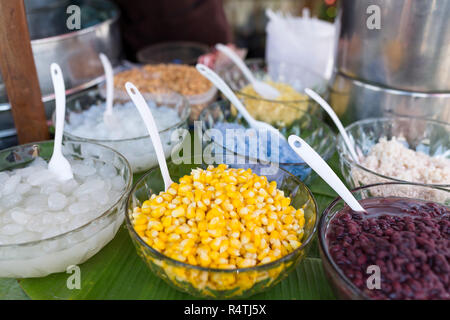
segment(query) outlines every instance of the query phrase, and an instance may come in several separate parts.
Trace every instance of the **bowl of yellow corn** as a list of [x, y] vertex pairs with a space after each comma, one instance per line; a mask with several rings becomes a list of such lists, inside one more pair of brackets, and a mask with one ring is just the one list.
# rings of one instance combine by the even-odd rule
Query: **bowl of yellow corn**
[[[274, 100], [265, 99], [257, 93], [240, 70], [235, 66], [219, 71], [223, 78], [245, 105], [249, 113], [258, 120], [280, 126], [286, 126], [291, 124], [294, 119], [298, 119], [304, 114], [312, 114], [319, 117], [322, 117], [322, 109], [316, 102], [303, 93], [305, 88], [310, 87], [322, 95], [326, 95], [327, 87], [327, 83], [326, 79], [302, 66], [298, 65], [291, 65], [280, 62], [271, 62], [268, 66], [263, 59], [247, 59], [245, 63], [257, 79], [265, 82], [276, 88], [281, 94]], [[233, 113], [236, 113], [236, 109], [232, 108]]]
[[159, 168], [151, 170], [138, 181], [129, 196], [126, 217], [127, 227], [138, 253], [155, 274], [177, 289], [195, 296], [214, 298], [233, 298], [250, 296], [274, 286], [299, 264], [306, 254], [317, 225], [317, 205], [311, 191], [294, 176], [279, 168], [264, 177], [264, 166], [241, 167], [202, 165], [175, 165], [169, 162], [169, 170], [175, 183], [165, 192]]

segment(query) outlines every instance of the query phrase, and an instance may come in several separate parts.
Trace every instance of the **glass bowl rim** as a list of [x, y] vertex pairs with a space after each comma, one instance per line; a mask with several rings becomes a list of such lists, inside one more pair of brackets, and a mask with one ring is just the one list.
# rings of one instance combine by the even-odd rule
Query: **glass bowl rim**
[[[298, 178], [287, 171], [281, 168], [278, 170], [282, 170], [283, 174], [286, 174], [292, 178], [298, 183], [297, 185], [302, 186], [307, 192], [313, 203], [315, 208], [316, 208], [314, 225], [310, 234], [300, 246], [290, 253], [278, 259], [265, 264], [250, 267], [230, 269], [211, 268], [191, 265], [191, 264], [176, 260], [161, 253], [150, 246], [138, 235], [132, 224], [128, 213], [128, 209], [132, 196], [136, 191], [138, 185], [147, 178], [152, 173], [156, 170], [159, 170], [159, 166], [151, 169], [142, 176], [135, 184], [132, 189], [128, 194], [126, 201], [125, 218], [127, 228], [144, 248], [150, 251], [159, 259], [168, 261], [178, 267], [180, 267], [209, 272], [236, 273], [255, 271], [261, 271], [275, 267], [277, 264], [288, 261], [299, 252], [305, 249], [306, 246], [310, 244], [314, 237], [319, 223], [319, 207], [317, 206], [317, 202], [311, 190]], [[170, 161], [168, 164], [174, 162]], [[199, 166], [205, 165], [204, 163]]]
[[[244, 155], [233, 151], [224, 146], [216, 141], [206, 134], [206, 133], [202, 126], [202, 133], [214, 143], [228, 152], [240, 157], [243, 157], [247, 160], [255, 162], [254, 165], [261, 162], [265, 164], [274, 164], [280, 166], [297, 166], [302, 165], [307, 166], [306, 162], [288, 163], [276, 162], [268, 160], [260, 159]], [[305, 113], [301, 117], [306, 116], [312, 119], [321, 124], [322, 127], [326, 128], [330, 132], [326, 135], [331, 139], [330, 143], [336, 143], [336, 135], [332, 128], [321, 119], [313, 115]], [[202, 121], [202, 116], [209, 109], [216, 105], [220, 106], [226, 103], [232, 105], [228, 100], [220, 100], [212, 103], [203, 109], [199, 116], [199, 120]], [[325, 154], [319, 154], [325, 161], [329, 159], [336, 151], [334, 147], [330, 151]], [[231, 123], [230, 121], [225, 123]], [[244, 129], [249, 129], [248, 127]]]
[[[69, 138], [73, 140], [90, 142], [99, 144], [104, 143], [109, 143], [126, 142], [140, 140], [150, 138], [148, 134], [147, 135], [130, 138], [120, 139], [98, 139], [88, 138], [77, 136], [64, 130], [63, 134]], [[157, 131], [160, 135], [173, 129], [181, 128], [185, 122], [186, 123], [191, 113], [191, 107], [187, 97], [170, 89], [168, 93], [173, 94], [179, 96], [182, 102], [181, 104], [183, 109], [181, 110], [186, 110], [185, 115], [176, 123], [163, 130]], [[74, 95], [68, 98], [66, 104], [74, 100], [75, 100], [81, 96], [86, 95], [90, 92], [97, 92], [101, 96], [98, 88], [94, 88]], [[52, 117], [52, 123], [54, 123], [55, 116], [55, 112], [53, 112]], [[69, 109], [67, 113], [68, 114], [72, 112]], [[101, 100], [105, 100], [103, 96]], [[132, 102], [130, 98], [129, 102]]]
[[[292, 103], [297, 103], [310, 101], [316, 103], [314, 99], [313, 99], [303, 92], [293, 89], [298, 93], [304, 95], [304, 99], [298, 100], [286, 100], [282, 101], [269, 99], [266, 99], [260, 96], [257, 96], [245, 93], [242, 92], [242, 88], [238, 90], [232, 90], [239, 96], [240, 95], [246, 98], [251, 99], [273, 103], [283, 104], [284, 105]], [[285, 64], [289, 66], [293, 66], [303, 69], [301, 70], [306, 70], [318, 78], [326, 84], [323, 89], [319, 90], [314, 90], [321, 95], [325, 95], [327, 91], [327, 85], [328, 81], [322, 76], [316, 72], [301, 64], [297, 64], [289, 63], [281, 61], [273, 60], [273, 62], [280, 64]], [[267, 65], [268, 61], [262, 58], [251, 58], [243, 60], [247, 67], [249, 66], [249, 63], [262, 64]], [[288, 85], [292, 87], [289, 83], [281, 82]], [[269, 73], [263, 70], [265, 75]], [[296, 108], [293, 106], [286, 105], [293, 108]], [[277, 81], [270, 79], [275, 82]]]
[[[97, 221], [108, 215], [111, 209], [118, 205], [128, 194], [132, 188], [132, 184], [133, 176], [132, 171], [130, 165], [127, 160], [122, 154], [115, 150], [107, 146], [102, 145], [97, 143], [82, 141], [64, 141], [63, 144], [89, 144], [101, 147], [111, 151], [116, 154], [124, 161], [125, 167], [130, 173], [130, 177], [126, 183], [125, 189], [121, 196], [110, 206], [102, 213], [97, 217], [74, 229], [69, 230], [63, 233], [50, 237], [42, 239], [19, 243], [8, 244], [4, 244], [0, 245], [0, 251], [2, 248], [17, 247], [24, 247], [36, 245], [42, 242], [47, 241], [55, 240], [59, 238], [63, 238], [68, 235], [82, 230]], [[54, 143], [54, 140], [44, 140], [15, 146], [1, 150], [0, 149], [0, 153], [11, 151], [19, 147], [30, 147], [37, 144], [50, 143]]]
[[[345, 156], [350, 153], [349, 152], [347, 147], [343, 140], [339, 132], [336, 139], [336, 146], [339, 156], [339, 158], [346, 162], [349, 166], [354, 166], [364, 171], [384, 179], [399, 183], [403, 183], [418, 184], [423, 186], [438, 187], [443, 187], [445, 188], [450, 187], [450, 183], [448, 184], [429, 184], [405, 180], [398, 179], [394, 177], [386, 176], [369, 169], [357, 163], [350, 157]], [[350, 134], [350, 130], [356, 127], [370, 124], [378, 122], [391, 122], [396, 119], [415, 120], [419, 120], [430, 123], [436, 125], [440, 125], [444, 127], [450, 128], [450, 123], [424, 118], [411, 116], [396, 116], [389, 117], [374, 117], [356, 121], [352, 123], [344, 128], [347, 133], [350, 137], [354, 136]]]
[[[355, 293], [365, 299], [371, 300], [372, 298], [363, 292], [357, 287], [353, 283], [343, 272], [335, 262], [332, 258], [329, 252], [328, 244], [326, 240], [326, 234], [328, 230], [327, 221], [327, 216], [332, 208], [340, 201], [344, 200], [339, 196], [338, 196], [324, 209], [320, 218], [319, 223], [317, 228], [319, 247], [323, 253], [323, 257], [332, 268], [333, 270], [345, 284], [345, 285]], [[375, 187], [394, 185], [419, 187], [422, 188], [436, 189], [444, 191], [450, 193], [450, 190], [434, 186], [415, 183], [401, 182], [384, 182], [361, 186], [350, 190], [352, 194], [358, 191]], [[337, 211], [331, 216], [330, 221], [334, 218], [339, 211]]]

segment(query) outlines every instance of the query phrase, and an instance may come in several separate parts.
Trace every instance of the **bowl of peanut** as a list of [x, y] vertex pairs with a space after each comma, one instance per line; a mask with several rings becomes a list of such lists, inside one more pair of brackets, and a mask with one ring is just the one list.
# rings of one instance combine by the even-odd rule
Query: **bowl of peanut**
[[126, 224], [137, 251], [152, 272], [177, 289], [196, 296], [212, 298], [233, 298], [250, 296], [274, 286], [296, 268], [301, 260], [305, 257], [317, 225], [317, 205], [311, 191], [296, 177], [280, 168], [266, 176], [263, 165], [255, 165], [251, 168], [221, 164], [217, 166], [193, 165], [176, 166], [169, 162], [169, 170], [174, 182], [166, 192], [161, 182], [161, 175], [158, 169], [151, 170], [138, 181], [128, 198], [128, 208], [126, 214]]

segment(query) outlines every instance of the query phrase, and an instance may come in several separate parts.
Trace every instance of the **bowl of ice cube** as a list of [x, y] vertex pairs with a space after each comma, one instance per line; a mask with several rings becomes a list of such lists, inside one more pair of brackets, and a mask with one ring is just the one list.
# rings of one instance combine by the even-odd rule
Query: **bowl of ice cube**
[[0, 277], [22, 278], [39, 277], [58, 272], [65, 272], [69, 266], [83, 263], [98, 252], [114, 237], [124, 218], [122, 213], [125, 209], [127, 194], [131, 191], [132, 181], [132, 173], [129, 163], [121, 154], [105, 146], [86, 142], [64, 142], [62, 152], [71, 165], [74, 177], [70, 180], [60, 181], [48, 168], [48, 162], [52, 154], [53, 141], [46, 141], [13, 147], [0, 151]]
[[[121, 153], [128, 160], [134, 173], [144, 172], [158, 165], [157, 157], [146, 128], [137, 109], [131, 100], [115, 100], [113, 108], [115, 121], [108, 123], [104, 121], [105, 101], [96, 88], [72, 96], [67, 99], [67, 105], [64, 130], [64, 138], [69, 141], [82, 141], [96, 143], [107, 146]], [[165, 156], [169, 158], [171, 154], [178, 152], [188, 132], [188, 126], [187, 122], [190, 114], [190, 106], [185, 97], [175, 92], [169, 90], [165, 90], [145, 97], [154, 118], [158, 119], [157, 124]]]

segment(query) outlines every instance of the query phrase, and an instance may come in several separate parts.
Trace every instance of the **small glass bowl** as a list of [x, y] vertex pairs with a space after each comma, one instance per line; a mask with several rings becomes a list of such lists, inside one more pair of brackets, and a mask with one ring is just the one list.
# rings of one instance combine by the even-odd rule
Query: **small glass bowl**
[[[267, 161], [249, 157], [245, 153], [240, 154], [226, 148], [223, 144], [213, 140], [208, 134], [207, 130], [212, 129], [219, 123], [225, 122], [238, 124], [248, 128], [248, 124], [238, 115], [233, 115], [229, 101], [220, 101], [214, 103], [204, 110], [200, 116], [203, 127], [204, 149], [204, 154], [210, 154], [215, 159], [222, 159], [226, 163], [255, 163], [267, 165]], [[283, 127], [274, 125], [286, 138], [293, 134], [300, 136], [317, 152], [326, 161], [335, 153], [335, 135], [331, 128], [321, 120], [311, 115], [305, 113], [299, 118], [294, 120], [291, 125]], [[271, 163], [272, 166], [281, 167], [295, 176], [305, 183], [309, 183], [317, 176], [305, 162], [297, 163]]]
[[[292, 205], [297, 209], [304, 205], [305, 223], [302, 245], [288, 255], [270, 263], [254, 267], [228, 270], [207, 268], [195, 266], [172, 259], [162, 254], [145, 243], [134, 230], [130, 217], [135, 207], [139, 206], [153, 194], [157, 194], [164, 189], [160, 170], [155, 168], [146, 173], [135, 185], [128, 198], [128, 209], [126, 213], [126, 223], [131, 237], [139, 255], [153, 272], [173, 287], [179, 290], [195, 296], [214, 298], [228, 298], [247, 297], [272, 287], [289, 274], [299, 263], [305, 257], [312, 240], [318, 220], [316, 202], [310, 190], [295, 177], [282, 169], [278, 169], [276, 173], [267, 176], [269, 181], [276, 181], [279, 189], [283, 190], [287, 196], [291, 197]], [[176, 166], [169, 162], [169, 171], [173, 180], [178, 181], [181, 177], [190, 173], [192, 169], [201, 167], [206, 169], [206, 165], [185, 164]], [[254, 173], [259, 174], [265, 169], [261, 167], [251, 167]], [[249, 168], [243, 165], [238, 168]]]
[[[319, 247], [325, 274], [335, 293], [341, 299], [352, 299], [357, 300], [370, 299], [368, 293], [362, 291], [356, 286], [352, 282], [337, 265], [334, 261], [329, 251], [327, 239], [326, 237], [332, 220], [346, 205], [342, 199], [338, 197], [325, 209], [320, 219], [318, 229]], [[405, 195], [411, 194], [416, 196], [410, 197], [406, 197], [415, 200], [423, 200], [435, 202], [442, 205], [450, 206], [450, 191], [445, 189], [417, 184], [409, 183], [388, 182], [370, 185], [354, 189], [352, 193], [358, 200], [371, 198], [398, 197], [399, 193]], [[425, 198], [419, 196], [426, 194], [433, 194], [434, 198]]]
[[[131, 75], [131, 78], [125, 80], [133, 82], [137, 86], [145, 99], [153, 99], [153, 96], [158, 94], [158, 92], [163, 91], [163, 92], [170, 91], [172, 87], [167, 87], [163, 85], [160, 87], [154, 87], [152, 90], [141, 88], [140, 84], [142, 85], [146, 83], [146, 79], [159, 78], [161, 74], [153, 74], [143, 69], [147, 65], [137, 64], [139, 65], [129, 63], [114, 75], [118, 76], [122, 71], [127, 71], [134, 69], [140, 76], [136, 78]], [[196, 120], [197, 120], [201, 110], [211, 103], [216, 100], [217, 94], [217, 88], [212, 84], [209, 89], [203, 92], [192, 94], [184, 94], [174, 89], [178, 94], [182, 95], [186, 99], [190, 106], [191, 111], [189, 117], [189, 123], [191, 124]], [[129, 97], [124, 87], [119, 89], [116, 82], [114, 93], [114, 98], [120, 100], [125, 101], [129, 99]], [[104, 97], [106, 97], [106, 86], [104, 82], [99, 87], [100, 94]], [[124, 82], [123, 74], [119, 84]]]
[[[123, 191], [118, 199], [105, 211], [89, 222], [73, 230], [46, 239], [16, 244], [0, 245], [0, 277], [19, 278], [42, 277], [52, 273], [65, 272], [68, 266], [81, 264], [102, 249], [115, 235], [123, 220], [123, 210], [125, 210], [125, 200], [132, 187], [132, 172], [127, 160], [119, 153], [107, 147], [97, 144], [82, 142], [64, 142], [63, 147], [63, 153], [68, 160], [76, 160], [91, 159], [96, 162], [113, 165], [125, 182]], [[48, 161], [51, 157], [53, 150], [53, 140], [22, 145], [0, 151], [0, 171], [10, 170], [22, 167], [32, 160], [34, 151], [39, 149], [39, 156]]]
[[[381, 138], [404, 137], [406, 140], [410, 149], [421, 152], [433, 157], [440, 156], [450, 159], [450, 124], [442, 122], [413, 117], [397, 116], [390, 118], [375, 118], [358, 121], [346, 127], [345, 129], [359, 154], [365, 156], [369, 153], [373, 146], [379, 142]], [[388, 182], [403, 182], [425, 184], [418, 181], [406, 181], [377, 173], [355, 162], [351, 156], [349, 151], [340, 134], [337, 140], [337, 145], [342, 173], [351, 188], [377, 183]], [[438, 184], [433, 184], [433, 186], [450, 189], [450, 180], [446, 183]], [[432, 198], [433, 192], [430, 192]], [[402, 196], [411, 196], [409, 194]]]
[[238, 67], [234, 65], [226, 70], [218, 70], [223, 78], [241, 100], [247, 108], [250, 114], [258, 120], [282, 126], [290, 124], [290, 119], [300, 117], [305, 113], [314, 115], [320, 118], [322, 117], [322, 109], [317, 103], [304, 93], [304, 89], [309, 87], [317, 92], [322, 96], [326, 96], [327, 90], [327, 80], [304, 67], [300, 65], [291, 65], [281, 62], [272, 61], [268, 63], [261, 59], [248, 59], [245, 62], [254, 75], [256, 79], [264, 81], [269, 80], [290, 85], [290, 86], [305, 97], [301, 99], [289, 101], [281, 101], [265, 99], [258, 95], [250, 95], [243, 92], [242, 89], [250, 84]]
[[[70, 141], [81, 141], [92, 142], [104, 145], [116, 150], [126, 157], [129, 162], [134, 173], [143, 172], [158, 165], [157, 158], [149, 135], [126, 139], [107, 140], [103, 139], [94, 139], [77, 136], [65, 131], [63, 136]], [[178, 114], [180, 121], [165, 129], [159, 132], [166, 158], [176, 151], [186, 136], [188, 127], [187, 122], [190, 112], [189, 104], [184, 97], [174, 92], [168, 92], [152, 95], [151, 100], [159, 107], [165, 106], [174, 109]], [[72, 114], [84, 112], [94, 106], [99, 106], [105, 103], [105, 100], [96, 89], [74, 95], [67, 100], [66, 117], [66, 124], [70, 124]], [[119, 99], [120, 103], [126, 102]]]

